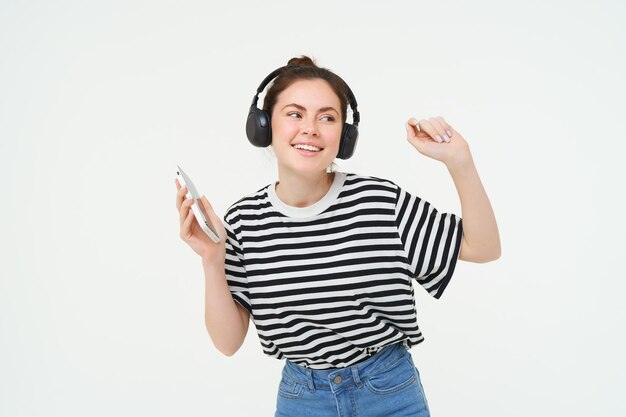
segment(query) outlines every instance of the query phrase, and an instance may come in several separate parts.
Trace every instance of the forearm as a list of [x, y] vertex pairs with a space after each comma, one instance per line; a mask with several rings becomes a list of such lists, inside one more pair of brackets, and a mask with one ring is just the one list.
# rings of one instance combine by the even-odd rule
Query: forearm
[[467, 252], [465, 258], [471, 258], [478, 263], [499, 258], [501, 250], [499, 233], [494, 213], [473, 161], [472, 155], [468, 151], [467, 156], [459, 160], [446, 164], [454, 182], [461, 202], [462, 210], [463, 238], [465, 242], [463, 249]]
[[202, 261], [205, 274], [205, 325], [213, 343], [223, 354], [230, 356], [236, 352], [242, 344], [245, 338], [247, 331], [247, 326], [245, 326], [236, 304], [229, 290], [225, 274], [224, 265], [217, 265], [214, 263]]

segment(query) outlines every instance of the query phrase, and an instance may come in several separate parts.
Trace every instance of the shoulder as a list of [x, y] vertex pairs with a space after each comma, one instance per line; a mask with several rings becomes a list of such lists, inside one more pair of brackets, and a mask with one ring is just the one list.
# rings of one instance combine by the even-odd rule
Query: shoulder
[[231, 222], [236, 217], [247, 210], [256, 210], [260, 208], [265, 207], [269, 204], [267, 196], [268, 187], [272, 184], [268, 184], [263, 187], [244, 196], [231, 204], [227, 209], [224, 218], [227, 222]]
[[394, 181], [384, 178], [376, 176], [353, 173], [347, 173], [344, 185], [344, 188], [361, 188], [371, 190], [376, 190], [389, 191], [397, 193], [399, 189], [398, 185]]

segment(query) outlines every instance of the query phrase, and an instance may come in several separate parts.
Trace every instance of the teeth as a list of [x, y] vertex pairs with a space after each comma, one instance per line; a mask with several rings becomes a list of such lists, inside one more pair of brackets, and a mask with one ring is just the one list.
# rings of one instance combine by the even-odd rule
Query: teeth
[[299, 144], [293, 145], [295, 146], [293, 147], [297, 149], [302, 149], [312, 151], [316, 151], [314, 152], [320, 151], [320, 148], [319, 148], [309, 145]]

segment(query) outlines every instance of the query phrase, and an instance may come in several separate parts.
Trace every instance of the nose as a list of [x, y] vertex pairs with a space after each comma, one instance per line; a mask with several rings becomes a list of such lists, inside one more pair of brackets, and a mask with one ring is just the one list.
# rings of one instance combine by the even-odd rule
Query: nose
[[303, 133], [305, 133], [311, 135], [318, 135], [319, 133], [317, 126], [315, 122], [316, 121], [311, 121], [303, 127]]

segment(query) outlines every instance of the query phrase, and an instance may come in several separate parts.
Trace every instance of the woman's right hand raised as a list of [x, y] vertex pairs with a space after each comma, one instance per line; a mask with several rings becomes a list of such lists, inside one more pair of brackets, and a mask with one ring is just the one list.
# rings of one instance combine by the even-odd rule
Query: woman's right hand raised
[[186, 199], [187, 187], [181, 187], [177, 178], [175, 181], [177, 189], [176, 200], [176, 206], [179, 212], [180, 222], [180, 238], [184, 241], [200, 256], [207, 261], [214, 262], [220, 265], [224, 263], [225, 255], [225, 249], [226, 231], [222, 223], [221, 219], [217, 216], [208, 200], [203, 195], [200, 199], [200, 203], [204, 206], [206, 212], [209, 216], [210, 223], [215, 226], [217, 232], [220, 237], [220, 243], [214, 243], [201, 228], [196, 220], [191, 206], [193, 202], [193, 198]]

